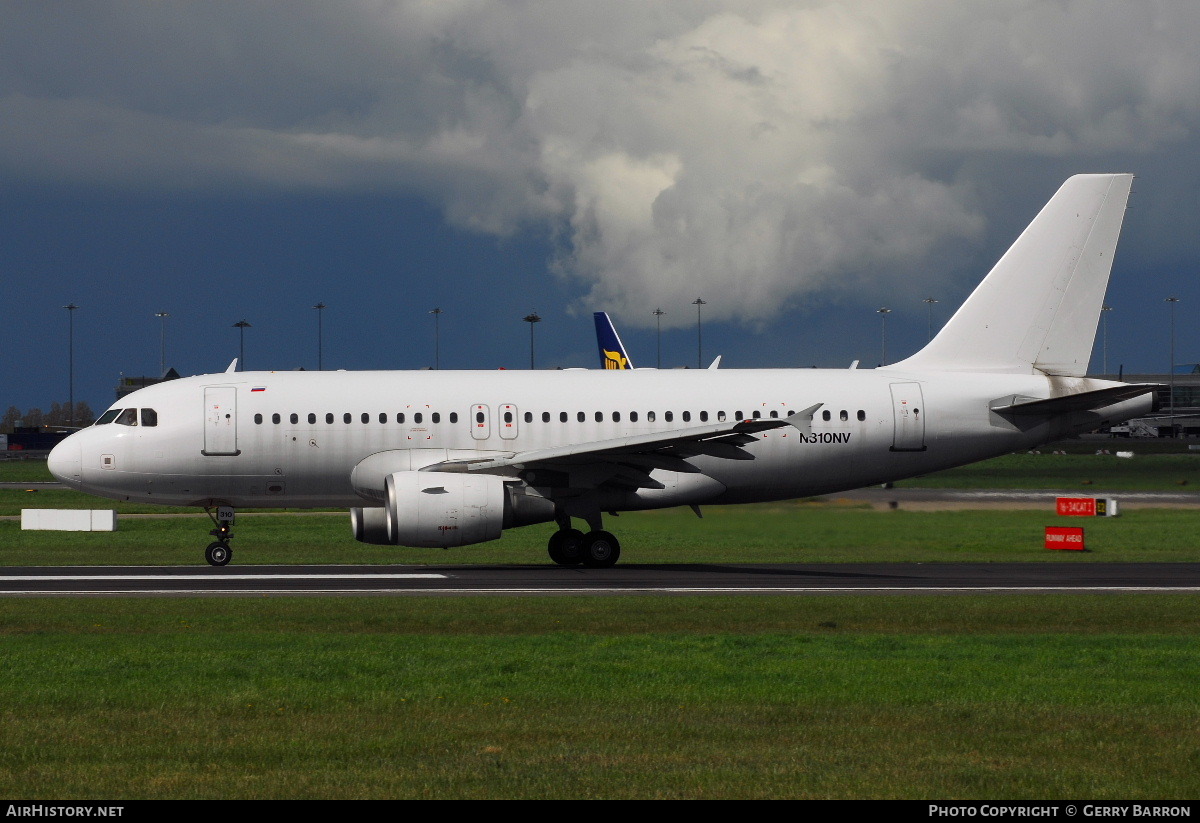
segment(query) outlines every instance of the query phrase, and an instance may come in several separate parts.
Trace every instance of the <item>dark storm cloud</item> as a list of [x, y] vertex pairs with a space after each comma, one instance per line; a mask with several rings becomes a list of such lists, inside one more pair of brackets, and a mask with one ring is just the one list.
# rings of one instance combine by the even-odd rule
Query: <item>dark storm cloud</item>
[[[656, 3], [151, 3], [7, 4], [0, 13], [0, 178], [25, 182], [242, 194], [291, 190], [390, 191], [427, 198], [456, 225], [502, 236], [533, 228], [560, 239], [555, 270], [581, 284], [589, 301], [645, 321], [645, 306], [706, 295], [714, 316], [759, 322], [812, 293], [886, 295], [920, 288], [979, 267], [978, 248], [996, 242], [990, 216], [1029, 208], [1022, 181], [1057, 179], [1078, 171], [1129, 171], [1176, 180], [1195, 179], [1200, 80], [1193, 44], [1200, 33], [1200, 15], [1191, 4], [1078, 2], [700, 3]], [[1187, 188], [1160, 191], [1148, 207], [1165, 218], [1159, 240], [1183, 232]]]

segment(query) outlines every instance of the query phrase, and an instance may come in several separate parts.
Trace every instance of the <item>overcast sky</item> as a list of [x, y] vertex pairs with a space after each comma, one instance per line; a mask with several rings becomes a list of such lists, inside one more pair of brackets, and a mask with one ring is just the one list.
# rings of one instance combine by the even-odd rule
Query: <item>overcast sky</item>
[[[157, 374], [164, 321], [167, 364], [186, 374], [223, 370], [238, 353], [237, 321], [244, 318], [248, 368], [316, 368], [318, 315], [323, 316], [325, 368], [418, 368], [435, 364], [434, 307], [439, 307], [442, 368], [528, 368], [530, 310], [545, 318], [535, 328], [538, 366], [597, 366], [590, 312], [612, 312], [637, 365], [655, 365], [655, 308], [661, 306], [663, 366], [697, 364], [696, 297], [703, 297], [703, 361], [721, 353], [728, 367], [876, 365], [884, 354], [879, 308], [887, 305], [887, 359], [910, 355], [947, 317], [1066, 177], [1079, 172], [1132, 172], [1138, 175], [1109, 292], [1109, 370], [1163, 371], [1169, 351], [1167, 295], [1177, 295], [1177, 362], [1200, 360], [1200, 247], [1200, 6], [1192, 2], [772, 2], [454, 2], [0, 2], [0, 267], [5, 311], [0, 406], [42, 406], [67, 399], [68, 303], [75, 303], [75, 397], [105, 409], [120, 375]], [[1093, 371], [1104, 358], [1098, 335]]]

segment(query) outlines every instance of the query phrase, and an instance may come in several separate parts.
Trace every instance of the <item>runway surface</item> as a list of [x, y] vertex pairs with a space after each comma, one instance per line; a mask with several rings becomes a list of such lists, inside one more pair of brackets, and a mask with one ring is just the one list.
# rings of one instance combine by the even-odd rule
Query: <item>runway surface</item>
[[858, 594], [1096, 592], [1200, 592], [1200, 563], [1098, 563], [1081, 561], [1033, 563], [923, 564], [706, 564], [623, 565], [608, 569], [565, 568], [546, 565], [444, 566], [392, 566], [64, 567], [7, 567], [0, 576], [0, 596], [31, 596], [370, 595], [603, 595], [626, 594]]

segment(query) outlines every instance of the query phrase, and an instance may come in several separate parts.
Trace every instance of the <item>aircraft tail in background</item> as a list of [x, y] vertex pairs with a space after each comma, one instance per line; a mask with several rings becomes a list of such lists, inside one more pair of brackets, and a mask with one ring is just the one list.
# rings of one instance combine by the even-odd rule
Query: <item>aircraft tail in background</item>
[[601, 368], [609, 370], [632, 370], [634, 367], [611, 321], [606, 312], [595, 312], [594, 317]]

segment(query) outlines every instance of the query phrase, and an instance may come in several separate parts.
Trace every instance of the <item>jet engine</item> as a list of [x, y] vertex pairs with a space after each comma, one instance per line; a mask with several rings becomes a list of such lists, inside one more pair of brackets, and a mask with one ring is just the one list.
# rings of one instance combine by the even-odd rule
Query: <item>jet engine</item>
[[554, 504], [520, 481], [493, 475], [475, 475], [463, 473], [404, 471], [387, 475], [384, 482], [385, 496], [383, 508], [351, 508], [351, 522], [355, 538], [361, 542], [418, 547], [448, 548], [484, 542], [499, 538], [503, 529], [548, 521], [554, 519]]

